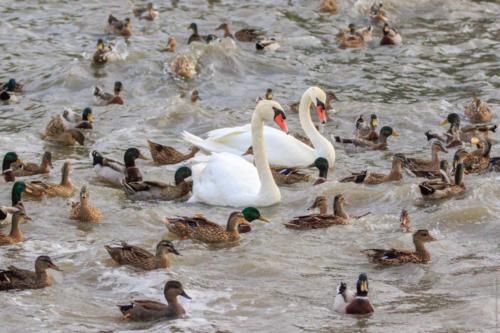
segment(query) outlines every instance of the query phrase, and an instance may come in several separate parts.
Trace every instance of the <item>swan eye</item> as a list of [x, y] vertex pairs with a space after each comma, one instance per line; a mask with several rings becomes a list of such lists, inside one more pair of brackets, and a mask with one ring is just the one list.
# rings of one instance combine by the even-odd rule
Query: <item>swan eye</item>
[[286, 118], [286, 117], [285, 113], [281, 110], [277, 108], [273, 107], [274, 115], [275, 120], [279, 115], [281, 115], [283, 120], [287, 119]]
[[325, 104], [317, 98], [316, 101], [316, 106], [317, 108], [321, 108], [323, 111], [325, 108]]

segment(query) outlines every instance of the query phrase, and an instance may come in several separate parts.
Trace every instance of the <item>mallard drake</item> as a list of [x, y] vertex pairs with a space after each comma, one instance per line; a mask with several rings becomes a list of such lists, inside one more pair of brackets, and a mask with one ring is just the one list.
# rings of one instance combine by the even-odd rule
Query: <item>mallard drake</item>
[[51, 169], [53, 169], [52, 160], [52, 156], [51, 152], [47, 151], [44, 153], [40, 164], [32, 163], [15, 164], [11, 164], [13, 172], [16, 177], [22, 177], [35, 175], [42, 174], [46, 174], [50, 173]]
[[83, 222], [91, 222], [95, 223], [99, 222], [102, 216], [101, 211], [97, 208], [90, 206], [90, 194], [86, 186], [82, 186], [80, 193], [80, 202], [72, 202], [71, 209], [70, 218], [76, 220]]
[[13, 185], [11, 192], [11, 206], [0, 206], [0, 225], [11, 224], [13, 215], [18, 212], [23, 212], [26, 217], [25, 209], [22, 200], [22, 195], [26, 190], [26, 186], [25, 182], [17, 181]]
[[165, 201], [180, 199], [184, 197], [192, 191], [193, 181], [186, 181], [187, 178], [191, 177], [191, 169], [184, 166], [177, 169], [174, 177], [175, 179], [175, 185], [172, 185], [157, 181], [149, 181], [129, 182], [123, 181], [122, 184], [127, 197], [133, 200], [167, 200]]
[[110, 14], [108, 18], [108, 25], [106, 31], [107, 33], [120, 35], [126, 38], [130, 37], [132, 34], [131, 27], [132, 29], [130, 18], [126, 17], [123, 21], [118, 19], [114, 16]]
[[[271, 170], [275, 181], [278, 186], [295, 184], [296, 183], [309, 181], [311, 177], [310, 176], [299, 171], [298, 168], [278, 168], [272, 167]], [[317, 179], [313, 185], [317, 185], [326, 182], [328, 174], [329, 166], [328, 161], [324, 158], [319, 157], [315, 161], [311, 166], [317, 168], [319, 171], [319, 175]]]
[[480, 100], [474, 96], [472, 101], [465, 107], [464, 113], [467, 118], [468, 116], [470, 123], [478, 123], [487, 122], [491, 121], [493, 115], [491, 109], [487, 103]]
[[408, 233], [412, 231], [411, 222], [410, 216], [407, 210], [408, 209], [402, 209], [400, 216], [400, 228], [403, 232]]
[[260, 214], [259, 210], [253, 207], [248, 207], [239, 212], [235, 212], [231, 213], [228, 219], [226, 228], [216, 223], [210, 221], [201, 215], [190, 217], [184, 217], [166, 218], [165, 224], [169, 231], [173, 234], [182, 239], [192, 239], [207, 243], [221, 243], [234, 242], [240, 240], [240, 227], [248, 227], [246, 231], [251, 228], [250, 222], [256, 220], [260, 220], [264, 222], [268, 222], [268, 220]]
[[14, 165], [23, 165], [22, 161], [15, 152], [9, 152], [4, 156], [2, 166], [2, 175], [5, 182], [14, 182], [15, 180], [15, 174], [13, 170]]
[[19, 243], [24, 241], [24, 236], [20, 229], [19, 224], [25, 220], [26, 216], [23, 210], [16, 210], [12, 215], [11, 229], [9, 235], [5, 235], [0, 230], [0, 246], [14, 244]]
[[337, 12], [337, 5], [335, 0], [323, 0], [320, 6], [320, 11], [334, 14], [335, 13]]
[[47, 273], [47, 269], [53, 269], [58, 271], [62, 271], [58, 266], [53, 263], [50, 257], [44, 255], [37, 258], [35, 262], [35, 272], [18, 268], [14, 266], [10, 266], [5, 270], [0, 270], [0, 290], [4, 291], [16, 289], [20, 290], [33, 289], [41, 289], [52, 285], [52, 280]]
[[446, 139], [438, 138], [442, 141], [447, 142], [454, 138], [453, 131], [455, 128], [457, 131], [461, 141], [465, 142], [469, 142], [474, 137], [481, 139], [479, 140], [487, 139], [490, 131], [495, 132], [498, 125], [490, 125], [486, 124], [482, 125], [473, 125], [462, 127], [460, 125], [460, 118], [458, 114], [454, 113], [450, 113], [441, 123], [441, 125], [445, 125], [450, 124], [450, 127], [447, 133], [445, 134], [447, 138]]
[[160, 165], [177, 164], [181, 162], [191, 158], [196, 155], [199, 150], [196, 146], [191, 147], [190, 152], [186, 154], [180, 152], [174, 148], [169, 146], [166, 146], [147, 140], [150, 152], [153, 160], [156, 164]]
[[96, 105], [104, 106], [112, 104], [120, 104], [120, 105], [124, 104], [124, 100], [121, 95], [123, 89], [123, 85], [120, 81], [116, 81], [114, 84], [114, 92], [113, 94], [105, 92], [103, 89], [97, 86], [95, 87], [93, 95], [97, 98]]
[[493, 171], [500, 172], [500, 157], [494, 157], [490, 159], [489, 168], [490, 171]]
[[39, 196], [60, 197], [66, 198], [73, 196], [74, 188], [70, 178], [71, 168], [71, 164], [69, 161], [65, 161], [61, 169], [62, 176], [61, 177], [61, 181], [59, 184], [47, 182], [39, 181], [35, 181], [27, 182], [26, 184], [30, 185], [31, 189], [29, 187], [27, 193], [31, 195]]
[[379, 134], [379, 138], [377, 142], [370, 141], [361, 139], [345, 139], [335, 135], [336, 142], [347, 144], [352, 144], [357, 147], [362, 147], [373, 150], [388, 150], [388, 144], [387, 139], [391, 136], [398, 137], [399, 133], [395, 131], [392, 127], [386, 126], [381, 128]]
[[197, 65], [197, 61], [191, 57], [186, 55], [179, 55], [171, 62], [170, 66], [173, 73], [183, 78], [188, 79], [192, 79], [197, 73], [196, 67]]
[[227, 23], [222, 23], [217, 29], [216, 27], [216, 31], [221, 30], [225, 31], [224, 32], [224, 38], [228, 38], [235, 39], [242, 42], [256, 42], [259, 37], [264, 36], [262, 32], [256, 29], [248, 28], [237, 31], [234, 35], [229, 31], [229, 28]]
[[370, 249], [362, 251], [369, 257], [371, 262], [381, 265], [398, 265], [408, 263], [428, 263], [431, 259], [430, 253], [425, 249], [425, 242], [429, 242], [437, 240], [429, 233], [428, 229], [420, 229], [413, 233], [413, 242], [415, 246], [415, 251], [400, 250], [394, 249]]
[[391, 170], [389, 174], [376, 173], [365, 170], [361, 172], [355, 173], [351, 173], [351, 175], [346, 177], [339, 180], [339, 182], [353, 182], [359, 184], [365, 184], [374, 185], [392, 181], [399, 181], [403, 179], [403, 164], [405, 159], [402, 154], [394, 154], [392, 161], [392, 166]]
[[258, 41], [257, 40], [256, 46], [256, 50], [259, 51], [274, 51], [280, 48], [280, 45], [275, 38], [266, 38]]
[[320, 212], [319, 214], [313, 214], [296, 217], [289, 222], [285, 223], [285, 227], [298, 230], [305, 230], [327, 228], [333, 225], [345, 225], [351, 223], [351, 218], [344, 210], [345, 199], [342, 194], [335, 195], [333, 207], [334, 209], [334, 214], [327, 214], [327, 202], [325, 196], [320, 196], [316, 198], [313, 204], [309, 209], [319, 208]]
[[[325, 111], [333, 110], [332, 103], [333, 101], [337, 101], [338, 100], [335, 94], [331, 91], [326, 91], [325, 94], [326, 94]], [[289, 104], [290, 110], [291, 111], [297, 113], [299, 112], [299, 106], [300, 102], [296, 102]]]
[[490, 165], [490, 154], [492, 146], [491, 141], [487, 139], [485, 140], [480, 140], [477, 138], [471, 138], [471, 144], [475, 144], [478, 148], [476, 150], [465, 154], [464, 156], [463, 162], [465, 174], [474, 173], [478, 173], [484, 171], [488, 169]]
[[85, 107], [81, 115], [75, 112], [70, 109], [65, 109], [62, 114], [62, 116], [66, 122], [69, 128], [88, 129], [93, 129], [93, 115], [91, 107]]
[[431, 151], [431, 159], [429, 160], [414, 158], [404, 158], [404, 167], [410, 171], [417, 176], [421, 177], [425, 175], [430, 172], [438, 172], [440, 169], [440, 158], [439, 156], [440, 152], [446, 153], [448, 152], [440, 141], [436, 140], [432, 142], [430, 147]]
[[16, 80], [12, 78], [7, 81], [7, 82], [3, 84], [0, 90], [6, 90], [6, 91], [19, 93], [23, 92], [24, 85], [16, 81]]
[[216, 36], [211, 34], [204, 36], [199, 35], [198, 30], [197, 24], [195, 23], [191, 23], [188, 27], [188, 29], [192, 30], [193, 32], [189, 38], [188, 40], [188, 44], [190, 44], [193, 42], [197, 42], [208, 43], [212, 41], [217, 39], [217, 37]]
[[147, 7], [137, 7], [133, 9], [133, 13], [135, 17], [139, 17], [138, 18], [147, 20], [152, 21], [159, 15], [159, 12], [155, 10], [154, 4], [150, 2], [145, 6]]
[[374, 308], [368, 298], [368, 292], [369, 286], [368, 279], [366, 273], [361, 273], [358, 278], [356, 286], [356, 294], [354, 297], [353, 293], [347, 290], [347, 285], [342, 282], [337, 288], [337, 294], [335, 298], [334, 306], [336, 311], [341, 313], [359, 315], [364, 315], [369, 314], [374, 312]]
[[118, 186], [122, 186], [122, 180], [124, 179], [130, 182], [137, 182], [142, 181], [142, 174], [139, 169], [135, 164], [136, 159], [148, 160], [137, 148], [128, 148], [124, 154], [124, 164], [112, 159], [103, 157], [98, 151], [92, 151], [93, 166], [94, 170], [99, 178], [111, 184]]
[[153, 270], [163, 268], [167, 268], [171, 266], [171, 263], [169, 258], [169, 254], [172, 253], [176, 255], [180, 255], [171, 242], [167, 240], [161, 240], [157, 245], [155, 254], [152, 253], [140, 247], [131, 245], [122, 241], [120, 246], [110, 246], [106, 245], [105, 247], [110, 256], [117, 264], [130, 266], [144, 270]]
[[114, 49], [114, 44], [110, 43], [106, 46], [103, 39], [98, 39], [97, 44], [96, 51], [94, 52], [92, 60], [94, 65], [102, 65], [109, 62], [114, 62], [123, 59], [121, 55]]
[[171, 319], [184, 316], [186, 312], [180, 303], [178, 302], [177, 297], [181, 296], [188, 299], [192, 298], [186, 294], [180, 282], [171, 280], [166, 283], [164, 289], [164, 294], [167, 304], [162, 303], [150, 300], [133, 300], [130, 304], [118, 306], [123, 315], [123, 320], [140, 321], [150, 321], [164, 319]]
[[402, 38], [397, 29], [393, 28], [390, 27], [389, 24], [385, 23], [383, 27], [383, 36], [381, 39], [380, 44], [381, 46], [388, 45], [400, 45], [402, 42]]
[[464, 169], [463, 160], [467, 157], [467, 153], [462, 149], [460, 149], [455, 153], [453, 165], [455, 169], [455, 174], [454, 183], [452, 183], [447, 179], [438, 180], [434, 181], [426, 181], [419, 184], [419, 188], [422, 195], [424, 199], [442, 199], [451, 197], [465, 193], [466, 188], [463, 182], [464, 173]]
[[378, 124], [379, 124], [377, 115], [371, 114], [370, 118], [370, 122], [367, 124], [361, 114], [356, 121], [356, 137], [359, 139], [375, 142], [378, 141], [379, 135], [377, 128]]
[[371, 7], [369, 16], [372, 21], [377, 22], [387, 22], [388, 20], [388, 16], [387, 18], [386, 12], [383, 8], [382, 9], [383, 5], [380, 1], [379, 3], [374, 3]]
[[159, 50], [162, 52], [176, 52], [176, 46], [177, 44], [176, 39], [174, 36], [170, 36], [167, 41], [167, 47], [163, 49]]

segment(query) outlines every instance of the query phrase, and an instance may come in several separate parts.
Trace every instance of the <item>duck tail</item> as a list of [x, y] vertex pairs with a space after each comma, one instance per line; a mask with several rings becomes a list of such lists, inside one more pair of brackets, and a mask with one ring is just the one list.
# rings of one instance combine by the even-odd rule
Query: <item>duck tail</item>
[[102, 94], [102, 89], [100, 87], [96, 86], [94, 89], [93, 95], [97, 97], [101, 96]]
[[129, 184], [127, 183], [125, 179], [124, 180], [123, 178], [121, 182], [124, 190], [127, 195], [132, 195], [136, 192], [134, 188]]
[[351, 139], [345, 139], [338, 136], [336, 136], [334, 137], [336, 142], [347, 144], [352, 144], [353, 142], [353, 140]]
[[427, 182], [422, 182], [424, 183], [419, 184], [419, 188], [422, 195], [424, 196], [428, 195], [432, 195], [435, 191], [435, 189], [428, 185]]

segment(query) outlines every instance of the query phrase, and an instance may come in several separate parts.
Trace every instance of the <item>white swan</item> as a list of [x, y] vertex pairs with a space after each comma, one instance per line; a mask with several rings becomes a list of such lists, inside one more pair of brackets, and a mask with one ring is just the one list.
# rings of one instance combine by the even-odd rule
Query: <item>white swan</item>
[[273, 178], [267, 155], [264, 139], [264, 122], [274, 120], [283, 131], [287, 131], [283, 109], [276, 101], [263, 100], [258, 103], [253, 114], [251, 123], [252, 143], [254, 153], [255, 165], [247, 161], [243, 157], [225, 152], [221, 153], [215, 153], [211, 155], [198, 158], [199, 163], [192, 165], [193, 194], [188, 202], [201, 202], [212, 205], [231, 206], [235, 207], [256, 206], [260, 207], [273, 205], [281, 202], [281, 193]]
[[[297, 167], [309, 167], [319, 156], [327, 159], [330, 167], [333, 167], [335, 160], [335, 151], [332, 144], [324, 137], [319, 132], [314, 125], [311, 118], [310, 109], [311, 103], [315, 105], [318, 116], [322, 123], [326, 123], [326, 113], [325, 109], [326, 95], [324, 91], [317, 87], [311, 87], [305, 91], [300, 101], [299, 110], [300, 123], [304, 131], [311, 141], [314, 147], [314, 149], [303, 143], [295, 138], [269, 126], [264, 126], [264, 134], [265, 142], [270, 164], [274, 166]], [[251, 126], [248, 124], [243, 126], [218, 129], [208, 132], [205, 140], [186, 131], [182, 132], [182, 138], [206, 152], [227, 152], [238, 155], [244, 154], [251, 145], [252, 141]]]

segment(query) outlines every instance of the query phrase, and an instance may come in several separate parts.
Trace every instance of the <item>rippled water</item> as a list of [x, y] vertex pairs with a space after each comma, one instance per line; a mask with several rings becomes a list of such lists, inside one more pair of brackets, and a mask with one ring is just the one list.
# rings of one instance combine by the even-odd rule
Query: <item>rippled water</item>
[[[89, 62], [110, 12], [120, 17], [131, 16], [130, 1], [0, 1], [0, 11], [1, 80], [14, 76], [27, 85], [20, 104], [0, 107], [0, 152], [15, 150], [26, 160], [38, 160], [43, 150], [52, 150], [56, 163], [52, 179], [57, 180], [64, 158], [74, 163], [73, 178], [78, 187], [89, 182], [94, 204], [103, 209], [104, 219], [99, 226], [82, 226], [68, 219], [69, 207], [65, 199], [26, 202], [32, 222], [22, 226], [28, 239], [24, 244], [0, 248], [1, 268], [13, 263], [30, 269], [36, 256], [48, 253], [65, 271], [55, 274], [56, 284], [44, 290], [0, 293], [2, 332], [36, 331], [81, 332], [141, 330], [151, 332], [400, 332], [410, 327], [412, 332], [494, 332], [498, 316], [499, 241], [500, 186], [498, 173], [466, 176], [467, 194], [461, 198], [433, 204], [421, 204], [416, 179], [406, 178], [404, 183], [368, 187], [337, 183], [337, 178], [367, 166], [372, 170], [389, 169], [392, 152], [429, 156], [424, 130], [440, 130], [438, 123], [448, 112], [460, 112], [474, 92], [498, 112], [500, 80], [500, 4], [496, 1], [445, 0], [441, 1], [385, 1], [384, 5], [403, 36], [404, 44], [398, 48], [376, 46], [381, 28], [376, 26], [374, 42], [362, 50], [340, 50], [335, 43], [335, 34], [350, 23], [367, 24], [364, 14], [371, 2], [339, 0], [338, 15], [318, 14], [318, 1], [175, 1], [158, 4], [160, 19], [152, 23], [133, 20], [133, 36], [128, 43], [116, 38], [127, 55], [126, 61], [95, 69]], [[175, 258], [171, 270], [145, 273], [111, 266], [103, 246], [118, 238], [152, 249], [165, 230], [162, 220], [167, 215], [202, 213], [224, 224], [231, 209], [173, 202], [135, 203], [128, 201], [121, 190], [105, 187], [95, 179], [88, 155], [94, 148], [119, 159], [130, 145], [147, 152], [146, 138], [186, 150], [178, 135], [184, 128], [198, 134], [217, 127], [248, 123], [256, 98], [270, 86], [281, 105], [297, 100], [310, 84], [334, 90], [339, 99], [325, 131], [329, 135], [351, 135], [356, 115], [377, 113], [382, 125], [391, 125], [403, 135], [390, 141], [390, 152], [347, 153], [336, 145], [338, 163], [327, 184], [312, 189], [310, 183], [282, 188], [283, 204], [262, 210], [274, 223], [257, 225], [237, 246], [217, 250], [189, 241], [175, 243], [183, 256]], [[49, 118], [66, 106], [81, 109], [93, 103], [91, 91], [96, 83], [110, 90], [115, 80], [124, 82], [125, 106], [94, 107], [95, 127], [84, 147], [63, 148], [43, 142], [38, 138]], [[429, 228], [440, 240], [428, 246], [434, 258], [431, 264], [379, 269], [370, 264], [358, 250], [378, 246], [412, 247], [410, 236], [398, 232], [398, 218], [401, 208], [408, 207], [415, 228]], [[168, 279], [179, 279], [194, 300], [182, 301], [190, 318], [151, 324], [122, 323], [116, 304], [139, 296], [162, 300], [163, 283]], [[285, 229], [281, 223], [303, 212], [317, 194], [345, 193], [349, 212], [372, 214], [348, 226], [301, 233]], [[253, 44], [238, 43], [236, 49], [201, 45], [185, 47], [190, 22], [197, 21], [201, 33], [211, 33], [223, 21], [228, 21], [234, 29], [256, 25], [279, 39], [283, 47], [275, 53], [256, 54]], [[370, 317], [354, 318], [332, 312], [336, 284], [342, 279], [352, 286], [362, 270], [370, 277], [370, 297], [377, 312]], [[201, 72], [192, 82], [171, 77], [167, 68], [174, 55], [159, 53], [169, 35], [177, 36], [179, 52], [199, 57]], [[173, 167], [158, 168], [148, 162], [139, 164], [147, 179], [172, 180]], [[198, 89], [203, 100], [196, 106], [180, 95]], [[1, 203], [9, 203], [11, 185], [0, 183]], [[288, 114], [289, 128], [299, 131], [297, 114]], [[500, 155], [496, 146], [492, 155]]]

